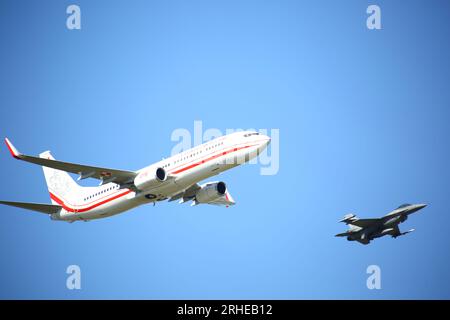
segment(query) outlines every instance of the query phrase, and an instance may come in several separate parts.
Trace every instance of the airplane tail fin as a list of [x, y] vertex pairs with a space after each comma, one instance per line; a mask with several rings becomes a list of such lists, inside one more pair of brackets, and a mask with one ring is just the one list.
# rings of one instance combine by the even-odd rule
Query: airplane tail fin
[[349, 213], [350, 214], [346, 214], [339, 222], [343, 222], [347, 224], [351, 224], [351, 222], [353, 222], [358, 219], [355, 214]]
[[[53, 204], [60, 204], [65, 200], [71, 202], [70, 200], [75, 198], [79, 193], [82, 187], [76, 183], [74, 179], [66, 172], [61, 170], [54, 169], [49, 167], [43, 166], [44, 175], [50, 195]], [[38, 157], [53, 160], [55, 160], [51, 154], [49, 150], [40, 154]]]

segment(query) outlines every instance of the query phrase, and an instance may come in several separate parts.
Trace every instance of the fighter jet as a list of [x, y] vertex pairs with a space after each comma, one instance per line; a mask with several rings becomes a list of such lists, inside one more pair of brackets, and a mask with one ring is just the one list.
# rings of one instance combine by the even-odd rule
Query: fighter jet
[[391, 212], [381, 218], [369, 219], [361, 219], [352, 214], [346, 214], [342, 220], [338, 222], [343, 222], [350, 226], [346, 232], [335, 235], [338, 237], [347, 237], [347, 241], [357, 241], [365, 245], [369, 244], [371, 240], [387, 235], [389, 235], [395, 238], [402, 236], [414, 231], [414, 228], [405, 232], [400, 232], [398, 225], [406, 221], [409, 215], [427, 206], [426, 204], [403, 204]]

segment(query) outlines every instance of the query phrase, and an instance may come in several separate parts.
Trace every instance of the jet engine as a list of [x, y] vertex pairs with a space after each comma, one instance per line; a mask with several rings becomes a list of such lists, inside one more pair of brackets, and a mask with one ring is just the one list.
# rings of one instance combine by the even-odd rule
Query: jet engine
[[195, 199], [197, 203], [209, 203], [225, 195], [226, 191], [226, 184], [223, 182], [215, 182], [213, 183], [209, 183], [205, 185], [199, 190], [197, 192], [195, 196]]
[[163, 168], [154, 166], [143, 170], [138, 174], [134, 180], [134, 184], [138, 190], [143, 190], [157, 186], [166, 180], [167, 176], [166, 172]]

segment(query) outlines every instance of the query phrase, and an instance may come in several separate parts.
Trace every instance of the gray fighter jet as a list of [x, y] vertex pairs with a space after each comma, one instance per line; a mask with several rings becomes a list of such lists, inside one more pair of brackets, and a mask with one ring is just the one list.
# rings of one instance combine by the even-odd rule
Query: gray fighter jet
[[407, 220], [408, 216], [409, 215], [427, 206], [424, 204], [404, 204], [381, 218], [369, 219], [361, 219], [352, 214], [346, 214], [342, 220], [338, 222], [343, 222], [349, 225], [349, 230], [343, 233], [337, 234], [336, 237], [347, 237], [347, 241], [357, 241], [363, 244], [369, 244], [371, 240], [387, 235], [389, 235], [396, 238], [414, 231], [414, 228], [405, 232], [400, 232], [398, 225]]

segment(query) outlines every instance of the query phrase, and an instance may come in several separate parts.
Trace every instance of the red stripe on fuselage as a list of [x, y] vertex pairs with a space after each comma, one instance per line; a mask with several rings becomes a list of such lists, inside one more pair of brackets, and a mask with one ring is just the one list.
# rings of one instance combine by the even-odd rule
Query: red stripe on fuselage
[[222, 151], [215, 155], [200, 161], [194, 163], [190, 165], [172, 172], [170, 173], [177, 174], [195, 167], [199, 165], [203, 164], [207, 162], [215, 159], [221, 156], [226, 155], [233, 152], [247, 148], [252, 147], [250, 146], [246, 146], [244, 147], [236, 148], [232, 148], [227, 151]]
[[85, 212], [95, 208], [99, 206], [119, 198], [132, 192], [132, 190], [127, 190], [127, 191], [110, 198], [106, 199], [91, 206], [83, 208], [77, 209], [70, 207], [69, 207], [60, 199], [57, 196], [50, 192], [50, 196], [52, 200], [53, 200], [63, 207], [66, 211], [71, 212], [76, 212], [80, 213], [81, 212]]
[[[132, 192], [132, 189], [122, 193], [114, 196], [115, 197], [108, 198], [102, 201], [88, 207], [77, 209], [67, 206], [64, 201], [59, 198], [54, 194], [50, 192], [50, 196], [52, 200], [53, 200], [63, 207], [66, 211], [71, 212], [75, 212], [80, 213], [88, 211], [106, 203], [112, 201]], [[171, 172], [175, 174], [183, 172], [199, 165], [207, 162], [227, 154], [251, 147], [253, 145], [246, 145], [248, 146], [240, 147], [236, 148], [236, 147], [232, 148], [227, 151], [222, 151], [215, 155], [203, 160], [197, 162], [181, 169]]]
[[[238, 148], [243, 149], [242, 147], [238, 147], [238, 146], [243, 145], [247, 145], [247, 147], [251, 147], [256, 145], [258, 144], [251, 144], [259, 141], [248, 141], [243, 143], [239, 143], [234, 145], [234, 151], [237, 151]], [[197, 161], [199, 160], [193, 159], [183, 163], [175, 166], [176, 167], [172, 167], [170, 173], [174, 173], [175, 169], [180, 170], [178, 169], [186, 165]], [[208, 157], [210, 155], [217, 154], [221, 153], [228, 148], [229, 150], [233, 149], [228, 146], [229, 147], [220, 148], [219, 150], [215, 150], [204, 155], [204, 157]], [[182, 153], [172, 157], [176, 157], [181, 156], [182, 159], [185, 155]], [[197, 148], [193, 148], [184, 152], [188, 154], [189, 154], [189, 151], [194, 150]]]

